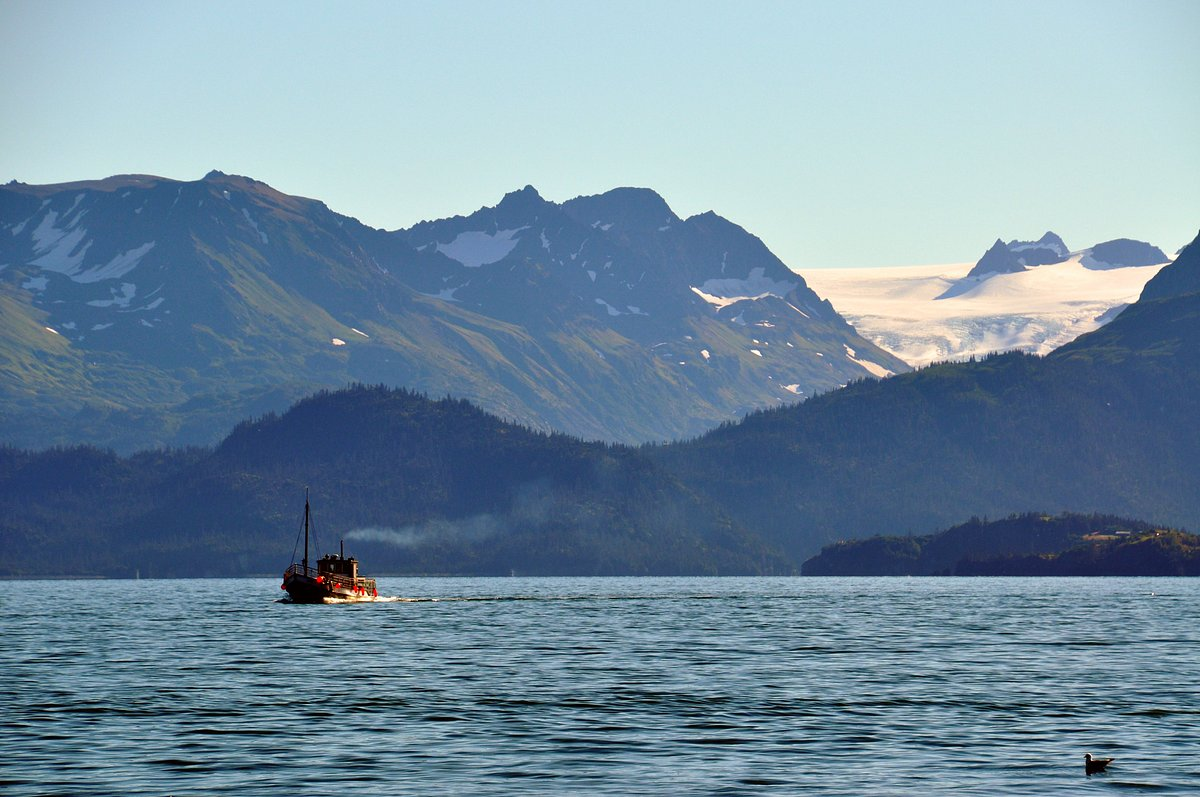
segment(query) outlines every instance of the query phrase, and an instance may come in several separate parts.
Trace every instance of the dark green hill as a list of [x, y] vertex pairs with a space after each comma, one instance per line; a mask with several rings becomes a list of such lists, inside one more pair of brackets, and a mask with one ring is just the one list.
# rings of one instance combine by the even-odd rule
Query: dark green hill
[[1200, 537], [1175, 530], [1154, 530], [1149, 532], [1110, 539], [1087, 540], [1071, 549], [1053, 554], [1020, 556], [1014, 555], [959, 563], [957, 572], [961, 575], [1027, 576], [1200, 576]]
[[302, 514], [304, 487], [310, 485], [322, 550], [336, 550], [340, 536], [371, 573], [680, 574], [791, 572], [781, 555], [635, 451], [541, 433], [504, 423], [461, 400], [432, 401], [405, 391], [361, 387], [307, 398], [285, 414], [240, 425], [217, 449], [122, 458], [92, 449], [53, 450], [37, 454], [0, 449], [0, 575], [214, 576], [280, 572], [288, 564]]
[[938, 533], [915, 537], [876, 536], [864, 539], [843, 541], [824, 547], [820, 554], [806, 561], [801, 571], [806, 575], [870, 575], [905, 576], [970, 574], [987, 562], [1000, 561], [999, 557], [1027, 557], [1040, 561], [1050, 561], [1044, 557], [1078, 546], [1090, 537], [1125, 540], [1155, 532], [1151, 524], [1112, 516], [1067, 514], [1052, 516], [1036, 513], [1026, 513], [990, 522], [976, 518]]
[[1141, 300], [1148, 301], [1200, 292], [1200, 244], [1198, 239], [1182, 249], [1170, 268], [1164, 268], [1144, 286]]

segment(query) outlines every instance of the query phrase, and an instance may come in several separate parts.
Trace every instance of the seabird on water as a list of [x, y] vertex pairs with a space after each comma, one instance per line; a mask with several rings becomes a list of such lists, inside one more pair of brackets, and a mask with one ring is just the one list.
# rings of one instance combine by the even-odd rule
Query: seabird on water
[[1105, 771], [1106, 767], [1115, 759], [1111, 758], [1093, 758], [1090, 753], [1085, 753], [1085, 772], [1088, 775]]

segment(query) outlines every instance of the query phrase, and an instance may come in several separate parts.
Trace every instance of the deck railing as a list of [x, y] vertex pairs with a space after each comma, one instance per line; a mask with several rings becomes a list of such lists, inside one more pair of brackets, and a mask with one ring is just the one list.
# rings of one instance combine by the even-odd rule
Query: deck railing
[[301, 575], [315, 579], [319, 577], [337, 586], [352, 590], [357, 587], [370, 591], [376, 589], [376, 584], [374, 579], [359, 577], [357, 580], [351, 577], [339, 574], [327, 573], [320, 573], [317, 568], [309, 567], [305, 568], [302, 564], [292, 563], [285, 572], [285, 575]]

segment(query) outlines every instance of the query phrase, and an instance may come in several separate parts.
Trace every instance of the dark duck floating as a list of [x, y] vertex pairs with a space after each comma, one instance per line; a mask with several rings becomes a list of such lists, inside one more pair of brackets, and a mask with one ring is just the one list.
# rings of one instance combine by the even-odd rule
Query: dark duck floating
[[319, 559], [316, 568], [309, 567], [310, 506], [306, 489], [304, 524], [304, 553], [301, 561], [292, 563], [285, 571], [281, 588], [287, 592], [292, 602], [311, 604], [319, 603], [371, 601], [378, 596], [375, 579], [358, 576], [358, 561], [352, 557], [347, 559], [344, 555], [344, 543], [337, 554], [327, 554]]
[[1085, 771], [1087, 775], [1104, 772], [1106, 768], [1114, 759], [1112, 758], [1093, 758], [1090, 753], [1085, 753]]

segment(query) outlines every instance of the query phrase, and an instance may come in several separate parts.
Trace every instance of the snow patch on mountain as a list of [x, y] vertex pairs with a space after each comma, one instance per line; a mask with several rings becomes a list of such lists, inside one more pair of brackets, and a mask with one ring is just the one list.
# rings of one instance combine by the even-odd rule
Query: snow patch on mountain
[[[86, 192], [81, 192], [74, 197], [71, 207], [64, 213], [63, 217], [64, 221], [72, 217], [86, 196]], [[67, 224], [68, 229], [74, 227], [84, 215], [81, 213]]]
[[449, 288], [443, 289], [437, 293], [426, 293], [422, 295], [450, 302], [457, 302], [461, 301], [455, 297], [455, 293], [463, 286], [459, 286], [454, 288]]
[[58, 216], [56, 211], [51, 210], [47, 212], [32, 234], [34, 253], [37, 257], [29, 263], [49, 271], [73, 275], [82, 262], [90, 243], [80, 246], [87, 234], [84, 228], [69, 229], [57, 226]]
[[529, 228], [527, 226], [514, 229], [499, 230], [494, 233], [489, 233], [478, 231], [470, 231], [459, 233], [451, 242], [437, 245], [437, 251], [469, 268], [476, 268], [496, 262], [504, 258], [516, 247], [520, 239], [513, 236]]
[[[1009, 274], [997, 274], [968, 286], [961, 281], [973, 264], [872, 268], [813, 269], [804, 274], [807, 285], [829, 300], [860, 334], [914, 366], [1016, 349], [1043, 355], [1113, 318], [1113, 309], [1136, 300], [1146, 282], [1161, 269], [1162, 265], [1100, 270], [1087, 268], [1079, 253], [1066, 261]], [[939, 299], [955, 284], [966, 288], [955, 295]]]
[[1061, 262], [1071, 256], [1071, 252], [1062, 238], [1052, 231], [1047, 231], [1040, 239], [1033, 241], [1010, 240], [1007, 245], [1008, 250], [1017, 257], [1019, 262], [1026, 267], [1045, 265]]
[[260, 229], [256, 221], [252, 218], [248, 208], [242, 208], [243, 215], [248, 222], [260, 237], [263, 244], [268, 244], [269, 240], [267, 234]]
[[92, 242], [86, 241], [87, 229], [76, 225], [86, 210], [76, 215], [72, 221], [66, 221], [82, 199], [81, 194], [62, 219], [65, 224], [61, 225], [57, 211], [48, 211], [31, 234], [34, 258], [28, 263], [45, 271], [64, 274], [77, 283], [89, 284], [109, 279], [118, 279], [134, 269], [145, 255], [155, 246], [155, 242], [149, 242], [134, 249], [119, 253], [103, 264], [89, 268], [84, 268], [84, 263]]
[[746, 279], [709, 279], [700, 286], [690, 286], [692, 291], [718, 310], [740, 301], [760, 299], [769, 296], [784, 297], [796, 288], [796, 283], [776, 281], [765, 276], [765, 268], [758, 267], [752, 270]]
[[122, 283], [119, 288], [115, 288], [110, 290], [111, 298], [103, 300], [94, 300], [86, 302], [89, 306], [100, 307], [110, 307], [127, 308], [132, 300], [136, 295], [136, 285], [132, 283]]
[[848, 359], [866, 370], [874, 376], [882, 378], [893, 375], [893, 372], [873, 362], [864, 359], [858, 358], [856, 350], [845, 344], [843, 344]]
[[604, 307], [607, 311], [608, 315], [613, 316], [618, 316], [623, 313], [602, 299], [597, 297], [595, 303]]
[[145, 255], [155, 247], [155, 242], [151, 241], [137, 248], [120, 253], [104, 264], [78, 273], [70, 275], [72, 280], [79, 283], [93, 283], [108, 279], [118, 279], [133, 270], [140, 262]]
[[617, 308], [600, 298], [594, 298], [595, 303], [605, 308], [609, 316], [635, 315], [648, 316], [649, 314], [636, 306], [630, 305], [626, 305], [626, 309], [623, 311]]

